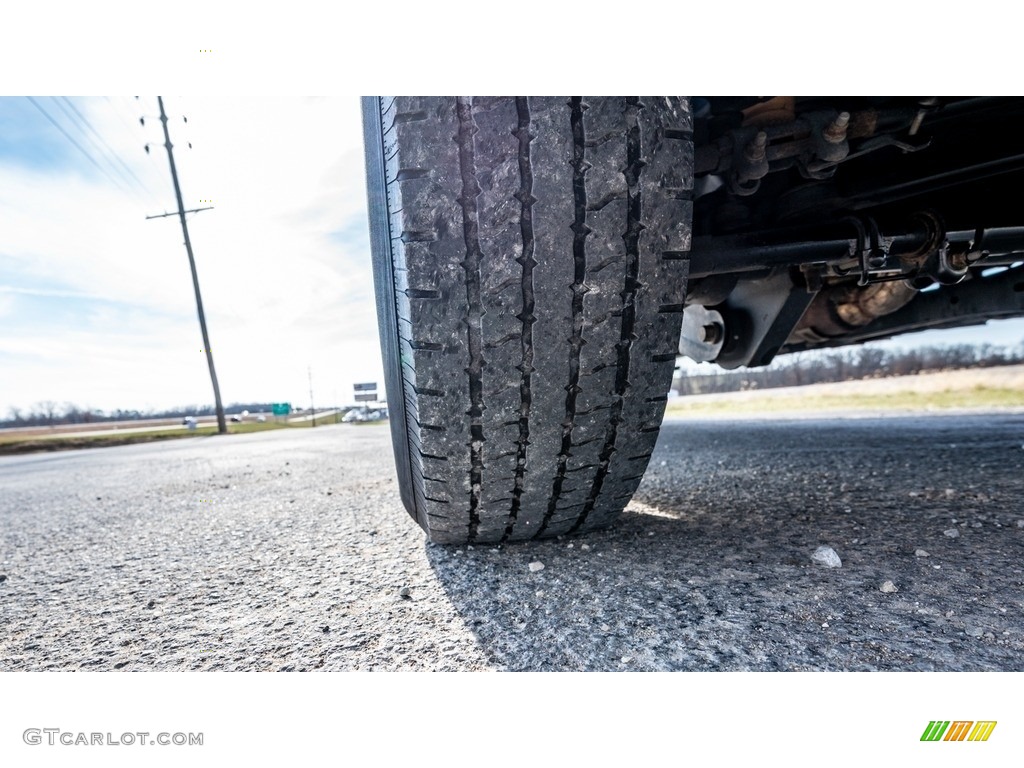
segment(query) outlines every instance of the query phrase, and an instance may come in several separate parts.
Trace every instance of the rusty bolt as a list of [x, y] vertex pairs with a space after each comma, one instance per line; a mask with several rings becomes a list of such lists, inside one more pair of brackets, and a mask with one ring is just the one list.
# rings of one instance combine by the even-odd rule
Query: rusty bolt
[[839, 143], [846, 140], [847, 130], [850, 120], [850, 114], [844, 111], [840, 113], [832, 123], [825, 129], [824, 134], [825, 139], [831, 143]]

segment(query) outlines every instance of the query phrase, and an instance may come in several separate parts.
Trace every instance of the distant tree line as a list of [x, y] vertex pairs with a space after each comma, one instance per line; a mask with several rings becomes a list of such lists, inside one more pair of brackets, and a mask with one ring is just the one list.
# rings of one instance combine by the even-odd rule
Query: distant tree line
[[683, 395], [729, 392], [741, 390], [799, 386], [810, 384], [919, 374], [923, 372], [1000, 366], [1024, 363], [1024, 344], [1012, 349], [1000, 346], [963, 344], [912, 349], [882, 349], [874, 347], [860, 347], [830, 352], [818, 351], [797, 353], [781, 356], [767, 367], [729, 371], [710, 366], [707, 374], [683, 371], [676, 374], [672, 389]]
[[[136, 409], [129, 410], [117, 409], [109, 412], [88, 407], [81, 407], [69, 402], [59, 404], [53, 401], [46, 400], [37, 403], [28, 409], [9, 407], [6, 419], [0, 420], [0, 427], [19, 427], [50, 426], [150, 419], [181, 418], [187, 415], [196, 416], [212, 416], [216, 413], [213, 405], [203, 405], [177, 406], [169, 409], [141, 411]], [[226, 414], [239, 413], [245, 410], [255, 413], [271, 411], [271, 403], [235, 403], [225, 407]]]

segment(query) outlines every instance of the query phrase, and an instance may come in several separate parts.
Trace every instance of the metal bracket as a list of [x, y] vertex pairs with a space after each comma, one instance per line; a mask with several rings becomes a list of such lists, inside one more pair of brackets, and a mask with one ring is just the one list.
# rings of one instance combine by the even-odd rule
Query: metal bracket
[[818, 292], [795, 284], [788, 271], [781, 271], [765, 278], [740, 282], [730, 296], [727, 302], [719, 307], [725, 322], [726, 342], [716, 360], [724, 368], [767, 365], [784, 345]]

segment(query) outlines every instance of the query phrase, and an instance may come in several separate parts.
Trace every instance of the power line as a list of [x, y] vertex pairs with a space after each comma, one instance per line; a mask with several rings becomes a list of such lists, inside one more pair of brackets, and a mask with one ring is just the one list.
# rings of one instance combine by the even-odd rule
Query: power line
[[[129, 125], [122, 114], [112, 100], [108, 97], [104, 97], [111, 106], [113, 112], [128, 132], [132, 134], [133, 138], [137, 138], [137, 133], [138, 129], [133, 125]], [[163, 173], [153, 156], [147, 153], [147, 156], [154, 168], [162, 177]], [[134, 111], [134, 105], [131, 105], [131, 106]], [[141, 124], [144, 126], [144, 122]]]
[[86, 127], [106, 149], [108, 156], [113, 158], [134, 180], [139, 189], [152, 195], [153, 193], [145, 184], [123, 160], [120, 156], [106, 141], [85, 116], [81, 113], [70, 99], [66, 97], [59, 97], [74, 113], [78, 118]]
[[104, 160], [109, 168], [115, 172], [126, 184], [131, 185], [131, 180], [118, 168], [112, 163], [107, 155], [97, 142], [89, 136], [81, 125], [79, 120], [56, 97], [50, 97], [53, 102], [75, 128], [97, 152], [97, 156]]
[[47, 120], [59, 130], [70, 143], [74, 146], [101, 172], [116, 185], [120, 187], [120, 182], [116, 179], [92, 157], [92, 155], [79, 144], [37, 101], [31, 96], [25, 97], [40, 111]]

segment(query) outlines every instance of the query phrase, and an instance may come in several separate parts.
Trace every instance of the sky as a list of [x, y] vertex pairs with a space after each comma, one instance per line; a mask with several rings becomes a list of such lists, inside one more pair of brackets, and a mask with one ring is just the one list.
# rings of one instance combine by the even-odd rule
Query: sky
[[[983, 67], [945, 56], [920, 67], [916, 50], [898, 47], [870, 66], [857, 59], [838, 67], [836, 35], [804, 36], [799, 45], [765, 50], [762, 24], [734, 25], [725, 7], [674, 5], [660, 21], [623, 38], [615, 14], [580, 14], [577, 5], [528, 0], [517, 5], [517, 27], [500, 4], [397, 2], [385, 18], [373, 4], [354, 4], [338, 15], [322, 2], [294, 0], [286, 10], [253, 8], [244, 15], [197, 0], [182, 0], [156, 20], [121, 0], [83, 4], [64, 1], [11, 6], [0, 38], [0, 419], [44, 400], [95, 408], [151, 409], [213, 402], [180, 226], [175, 217], [147, 221], [144, 217], [176, 210], [155, 98], [90, 94], [170, 93], [165, 99], [186, 208], [214, 206], [188, 218], [223, 402], [280, 401], [308, 405], [310, 371], [316, 405], [348, 402], [353, 382], [382, 380], [368, 245], [358, 93], [626, 91], [711, 93], [818, 92], [996, 92], [1016, 89], [1013, 26], [994, 22], [1002, 10], [971, 7], [990, 40]], [[929, 344], [981, 340], [1016, 345], [1024, 336], [1024, 320], [977, 329], [923, 337]], [[922, 34], [920, 13], [884, 6], [887, 36]], [[848, 48], [877, 33], [874, 14], [843, 18]], [[729, 25], [728, 42], [699, 32]], [[76, 94], [65, 101], [45, 94]], [[508, 55], [525, 46], [529, 56]]]
[[[96, 409], [159, 409], [212, 403], [213, 397], [179, 218], [145, 218], [177, 210], [156, 97], [96, 97], [14, 96], [0, 99], [0, 419], [45, 401]], [[185, 208], [213, 207], [187, 216], [223, 403], [286, 402], [308, 408], [311, 382], [314, 406], [350, 403], [355, 382], [383, 382], [372, 287], [358, 97], [197, 94], [164, 98]], [[1014, 346], [1024, 341], [1024, 320], [905, 337], [888, 345], [986, 342]]]
[[[105, 97], [3, 97], [0, 102], [0, 414], [47, 400], [101, 409], [151, 409], [212, 402], [212, 392], [179, 217], [146, 220], [147, 216], [177, 211], [156, 97]], [[196, 96], [164, 98], [185, 208], [214, 207], [187, 217], [223, 402], [287, 402], [308, 406], [311, 373], [314, 405], [350, 402], [354, 382], [381, 381], [367, 226], [359, 104], [356, 97], [316, 98], [283, 95], [263, 98]]]

